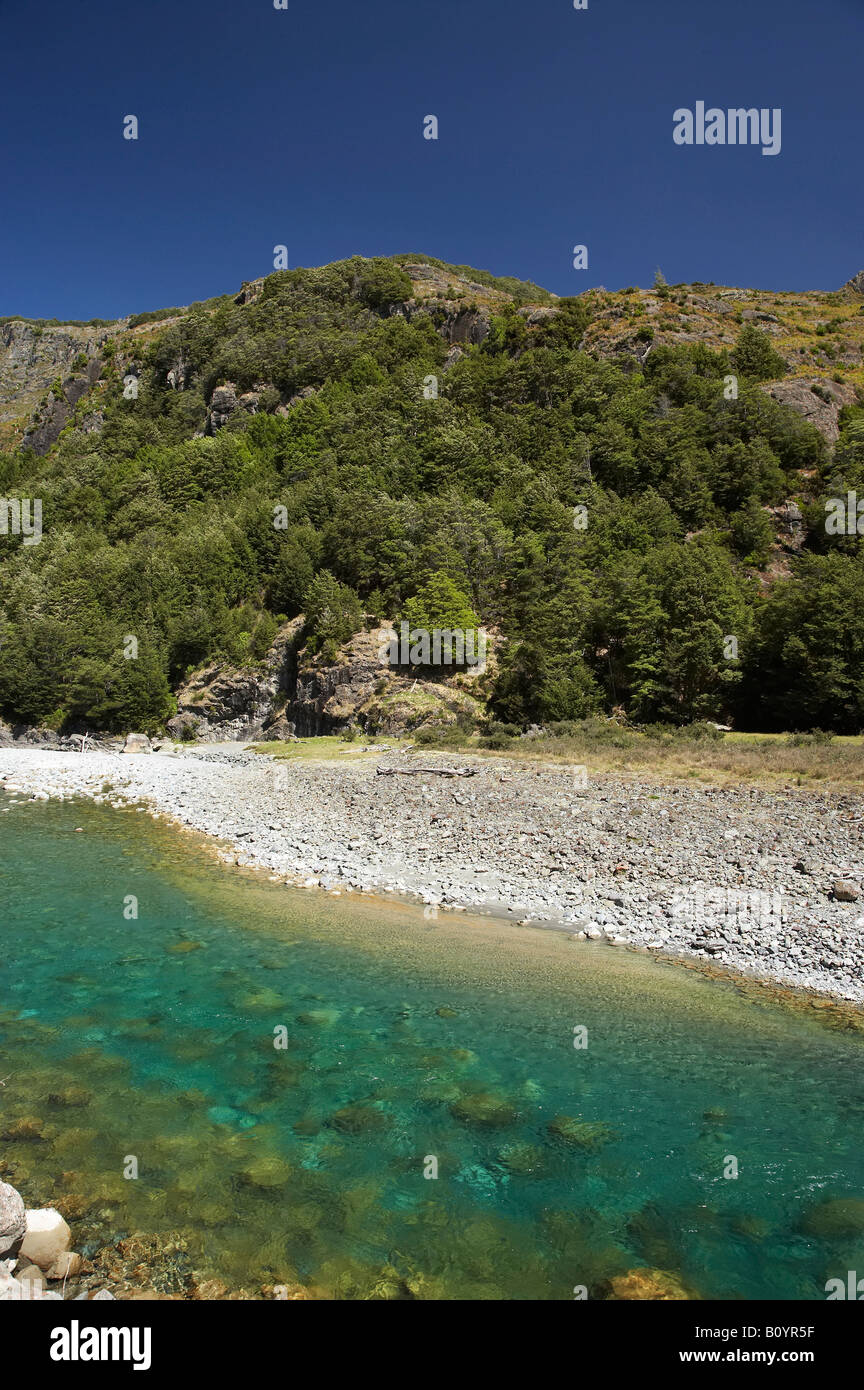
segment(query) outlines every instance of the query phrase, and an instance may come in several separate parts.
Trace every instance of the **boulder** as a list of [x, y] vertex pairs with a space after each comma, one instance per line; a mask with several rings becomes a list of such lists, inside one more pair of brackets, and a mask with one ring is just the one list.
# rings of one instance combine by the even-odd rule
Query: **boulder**
[[135, 733], [128, 733], [122, 752], [126, 754], [134, 754], [151, 753], [152, 749], [150, 741], [146, 735]]
[[65, 1251], [60, 1255], [47, 1270], [46, 1274], [47, 1280], [63, 1280], [77, 1276], [81, 1269], [83, 1261], [81, 1256], [75, 1252]]
[[17, 1254], [26, 1232], [26, 1223], [24, 1202], [17, 1190], [9, 1184], [0, 1181], [0, 1260]]
[[47, 1287], [45, 1275], [41, 1269], [33, 1263], [20, 1265], [16, 1272], [16, 1279], [31, 1291], [35, 1289], [43, 1289]]
[[282, 716], [275, 718], [273, 723], [264, 728], [262, 737], [266, 741], [280, 741], [289, 742], [297, 740], [295, 723]]
[[203, 723], [202, 719], [189, 711], [184, 711], [168, 720], [166, 727], [167, 731], [172, 739], [183, 742], [195, 741]]
[[45, 1208], [26, 1211], [26, 1232], [21, 1248], [21, 1259], [25, 1258], [43, 1270], [48, 1270], [69, 1250], [71, 1242], [71, 1230], [59, 1212], [52, 1208]]
[[834, 899], [841, 902], [855, 902], [861, 897], [861, 891], [854, 883], [842, 880], [838, 880], [833, 883], [832, 890]]

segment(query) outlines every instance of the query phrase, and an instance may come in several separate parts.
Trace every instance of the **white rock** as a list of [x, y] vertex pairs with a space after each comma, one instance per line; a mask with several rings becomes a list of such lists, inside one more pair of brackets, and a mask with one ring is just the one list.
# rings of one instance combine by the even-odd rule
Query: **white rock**
[[26, 1230], [25, 1206], [22, 1198], [15, 1188], [4, 1182], [0, 1182], [0, 1258], [8, 1253], [17, 1253], [20, 1242]]
[[71, 1230], [59, 1212], [51, 1208], [45, 1208], [26, 1211], [26, 1233], [21, 1248], [21, 1257], [29, 1260], [43, 1270], [48, 1270], [71, 1246]]
[[125, 754], [135, 754], [146, 753], [148, 754], [152, 752], [150, 741], [146, 735], [133, 733], [127, 735], [124, 747], [122, 751]]

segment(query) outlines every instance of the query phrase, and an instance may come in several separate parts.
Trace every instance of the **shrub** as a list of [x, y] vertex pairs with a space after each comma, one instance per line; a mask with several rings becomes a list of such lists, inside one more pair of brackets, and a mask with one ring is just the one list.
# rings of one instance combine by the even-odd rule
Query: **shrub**
[[733, 364], [741, 374], [757, 380], [768, 380], [784, 376], [788, 367], [785, 361], [774, 349], [766, 333], [757, 328], [752, 324], [745, 324], [738, 338], [735, 349], [731, 355]]

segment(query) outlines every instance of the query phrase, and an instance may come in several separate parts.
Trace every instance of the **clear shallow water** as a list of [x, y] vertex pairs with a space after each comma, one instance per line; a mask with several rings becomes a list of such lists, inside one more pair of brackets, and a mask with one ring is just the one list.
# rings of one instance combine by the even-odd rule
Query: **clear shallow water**
[[[818, 1210], [827, 1200], [864, 1198], [864, 1034], [838, 1030], [809, 1007], [789, 1008], [643, 956], [443, 914], [436, 923], [401, 905], [294, 891], [220, 867], [196, 843], [139, 813], [40, 803], [12, 804], [0, 797], [0, 963], [0, 1166], [33, 1205], [55, 1200], [73, 1224], [75, 1248], [91, 1253], [114, 1237], [153, 1232], [144, 1284], [178, 1293], [209, 1277], [237, 1290], [302, 1281], [329, 1297], [568, 1299], [579, 1284], [604, 1297], [610, 1279], [643, 1265], [668, 1270], [703, 1298], [823, 1298], [826, 1279], [864, 1268], [864, 1205]], [[558, 1115], [599, 1127], [555, 1133]], [[588, 1049], [572, 1047], [577, 1024], [588, 1028]], [[723, 1178], [727, 1154], [738, 1160], [739, 1179]], [[139, 1179], [123, 1180], [124, 1161], [137, 1158]], [[138, 897], [138, 920], [123, 917], [129, 894]], [[428, 1155], [437, 1158], [438, 1179], [423, 1178]], [[282, 1027], [288, 1047], [274, 1049], [274, 1029]]]

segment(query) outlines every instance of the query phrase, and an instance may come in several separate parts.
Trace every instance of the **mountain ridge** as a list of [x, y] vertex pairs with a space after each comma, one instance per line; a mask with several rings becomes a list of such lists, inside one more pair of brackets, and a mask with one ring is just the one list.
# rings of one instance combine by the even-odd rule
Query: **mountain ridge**
[[[789, 377], [799, 380], [809, 375], [806, 388], [833, 379], [839, 368], [850, 372], [849, 391], [828, 390], [838, 401], [836, 410], [826, 410], [791, 391], [788, 402], [810, 418], [833, 439], [837, 434], [837, 413], [854, 398], [854, 386], [864, 387], [861, 359], [864, 348], [864, 325], [853, 322], [857, 297], [864, 299], [864, 271], [860, 271], [836, 291], [757, 291], [700, 282], [643, 289], [590, 289], [574, 296], [593, 306], [593, 323], [583, 347], [606, 356], [630, 353], [641, 362], [651, 342], [703, 342], [715, 348], [734, 343], [731, 326], [750, 319], [778, 341], [778, 350], [791, 353]], [[38, 453], [46, 453], [75, 415], [75, 408], [99, 380], [91, 374], [105, 344], [115, 342], [118, 354], [134, 357], [155, 336], [199, 307], [210, 314], [225, 303], [254, 304], [269, 276], [243, 282], [239, 291], [216, 296], [193, 305], [146, 311], [112, 320], [60, 321], [8, 316], [0, 318], [0, 447], [30, 446]], [[436, 299], [454, 318], [467, 298], [484, 314], [511, 303], [521, 310], [554, 313], [562, 298], [534, 284], [415, 253], [384, 258], [352, 258], [372, 264], [379, 259], [407, 268], [413, 286], [409, 304], [418, 307]], [[824, 332], [830, 342], [813, 346], [806, 339]], [[471, 340], [471, 325], [462, 320], [463, 336]], [[783, 320], [766, 307], [784, 310]]]
[[[164, 728], [206, 668], [245, 671], [266, 660], [279, 631], [302, 615], [304, 659], [334, 673], [356, 633], [401, 620], [421, 629], [486, 627], [501, 639], [494, 667], [479, 679], [478, 706], [515, 727], [620, 711], [641, 722], [748, 721], [756, 727], [857, 731], [864, 722], [864, 558], [855, 525], [856, 488], [864, 495], [864, 307], [856, 275], [840, 292], [762, 292], [701, 283], [604, 290], [557, 298], [538, 287], [416, 254], [278, 271], [200, 304], [152, 311], [109, 325], [29, 325], [11, 319], [0, 326], [1, 483], [7, 522], [38, 498], [44, 535], [0, 534], [0, 716], [53, 727]], [[852, 524], [837, 535], [826, 523], [826, 506], [840, 513]]]

